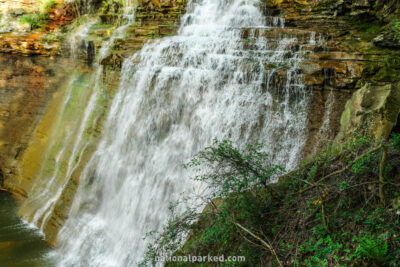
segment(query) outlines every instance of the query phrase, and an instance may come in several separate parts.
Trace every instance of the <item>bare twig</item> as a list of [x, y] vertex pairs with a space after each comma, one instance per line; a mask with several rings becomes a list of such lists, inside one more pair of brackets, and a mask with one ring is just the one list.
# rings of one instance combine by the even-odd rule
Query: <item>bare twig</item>
[[254, 242], [250, 240], [241, 233], [239, 231], [240, 236], [250, 243], [254, 245], [255, 246], [259, 247], [264, 248], [264, 246], [257, 244]]
[[334, 216], [336, 217], [338, 209], [339, 209], [340, 205], [342, 202], [342, 198], [340, 198], [336, 207], [334, 211]]
[[253, 233], [249, 230], [238, 223], [236, 222], [233, 223], [242, 230], [249, 234], [251, 236], [256, 239], [266, 248], [270, 250], [270, 251], [275, 257], [280, 267], [282, 267], [284, 266], [280, 260], [278, 256], [272, 246], [266, 241], [262, 239]]
[[382, 153], [382, 155], [379, 167], [379, 195], [381, 203], [385, 206], [386, 203], [384, 195], [384, 171], [386, 162], [387, 152], [387, 147], [385, 146], [383, 146]]
[[312, 213], [305, 218], [303, 224], [305, 225], [311, 218], [315, 216], [315, 215], [318, 211], [318, 209], [315, 209]]
[[361, 159], [368, 155], [377, 151], [382, 148], [382, 145], [378, 145], [378, 146], [370, 150], [359, 156], [352, 161], [342, 169], [338, 170], [327, 175], [318, 180], [313, 186], [308, 187], [305, 189], [299, 192], [301, 194], [316, 186], [318, 186], [322, 181], [326, 180], [326, 179], [339, 174], [349, 169], [350, 168]]
[[329, 230], [327, 222], [326, 214], [325, 210], [325, 206], [323, 202], [322, 201], [321, 206], [322, 220], [323, 224], [328, 231], [329, 231]]
[[376, 184], [380, 182], [378, 181], [373, 181], [369, 182], [366, 182], [357, 184], [350, 186], [347, 187], [340, 190], [340, 192], [347, 191], [345, 190], [351, 189], [355, 187], [366, 185], [371, 184]]

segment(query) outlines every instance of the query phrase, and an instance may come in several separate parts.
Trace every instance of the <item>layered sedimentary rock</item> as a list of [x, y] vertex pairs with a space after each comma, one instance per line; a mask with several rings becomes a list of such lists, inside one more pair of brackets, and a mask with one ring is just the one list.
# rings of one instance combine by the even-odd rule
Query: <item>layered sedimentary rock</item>
[[63, 0], [52, 1], [52, 0], [35, 1], [17, 0], [10, 1], [0, 1], [0, 53], [6, 53], [29, 56], [30, 55], [58, 55], [61, 53], [60, 48], [60, 42], [65, 34], [62, 33], [61, 27], [70, 23], [73, 19], [75, 15], [71, 4], [65, 4]]
[[395, 83], [378, 86], [374, 86], [370, 84], [366, 84], [354, 93], [351, 98], [346, 104], [345, 109], [341, 117], [341, 127], [339, 133], [336, 138], [336, 142], [341, 143], [343, 142], [356, 131], [360, 136], [371, 136], [377, 140], [384, 140], [388, 138], [392, 130], [395, 126], [400, 112], [400, 83]]
[[[2, 186], [22, 199], [35, 202], [28, 197], [34, 195], [33, 185], [57, 169], [58, 175], [67, 179], [56, 178], [62, 190], [54, 203], [53, 212], [35, 218], [35, 209], [41, 209], [35, 204], [23, 205], [20, 214], [28, 220], [34, 220], [41, 225], [48, 241], [55, 245], [58, 230], [65, 221], [79, 181], [79, 177], [97, 144], [97, 138], [101, 135], [103, 122], [119, 80], [119, 71], [125, 59], [140, 49], [147, 42], [176, 33], [180, 18], [186, 8], [186, 0], [138, 0], [133, 21], [129, 21], [131, 13], [124, 13], [127, 8], [115, 3], [94, 1], [92, 15], [86, 17], [82, 15], [73, 25], [65, 26], [75, 14], [69, 6], [51, 9], [49, 16], [49, 27], [44, 27], [38, 33], [22, 27], [18, 36], [6, 30], [0, 37], [0, 52], [24, 55], [43, 55], [72, 54], [66, 33], [75, 31], [79, 24], [88, 26], [86, 35], [75, 44], [78, 48], [74, 59], [83, 60], [75, 69], [74, 94], [82, 94], [63, 118], [61, 108], [66, 95], [67, 85], [61, 83], [66, 75], [72, 75], [73, 71], [64, 71], [68, 65], [66, 61], [40, 57], [34, 58], [0, 57], [0, 65], [7, 67], [0, 70], [0, 88], [2, 92], [0, 127], [0, 150]], [[377, 139], [388, 136], [396, 124], [399, 111], [399, 86], [396, 81], [399, 70], [397, 65], [400, 60], [396, 32], [392, 29], [391, 20], [399, 14], [399, 4], [396, 0], [378, 1], [375, 12], [368, 1], [336, 1], [277, 0], [265, 2], [265, 13], [285, 19], [286, 28], [259, 29], [258, 33], [272, 42], [284, 36], [296, 37], [298, 42], [289, 49], [293, 52], [306, 51], [302, 63], [297, 71], [303, 74], [303, 83], [312, 94], [308, 115], [308, 136], [303, 156], [311, 156], [336, 137], [337, 142], [342, 142], [356, 132], [373, 136]], [[46, 152], [53, 146], [60, 148], [69, 135], [67, 130], [58, 132], [56, 121], [59, 115], [64, 125], [78, 129], [79, 125], [72, 124], [76, 117], [82, 119], [85, 107], [90, 103], [91, 76], [102, 82], [104, 97], [96, 105], [97, 118], [83, 130], [83, 142], [88, 144], [84, 149], [77, 146], [76, 152], [67, 147], [61, 152], [72, 156], [57, 163], [57, 150]], [[286, 83], [288, 66], [275, 66], [268, 66], [276, 70], [272, 78], [277, 88]], [[17, 19], [27, 13], [25, 6], [30, 4], [25, 1], [20, 1], [22, 8], [11, 11]], [[248, 36], [249, 29], [242, 29], [244, 41]], [[93, 67], [102, 72], [94, 77]], [[9, 1], [0, 1], [1, 5], [11, 6]], [[120, 29], [119, 24], [125, 24], [126, 28]], [[121, 36], [115, 33], [121, 29]], [[249, 39], [248, 46], [253, 45]]]
[[[128, 25], [124, 36], [115, 38], [112, 46], [107, 56], [102, 59], [101, 64], [106, 65], [121, 67], [124, 60], [142, 47], [145, 43], [157, 38], [175, 34], [178, 28], [180, 18], [185, 12], [187, 0], [166, 0], [162, 1], [156, 0], [139, 0], [135, 10], [135, 19], [134, 23], [128, 23]], [[95, 46], [99, 49], [101, 46], [101, 42], [95, 42]], [[93, 33], [102, 36], [103, 32], [100, 30]], [[101, 16], [103, 21], [108, 21], [102, 17], [104, 16]]]
[[[2, 187], [23, 201], [20, 210], [21, 217], [28, 221], [33, 222], [45, 233], [47, 242], [55, 245], [58, 231], [66, 219], [79, 182], [80, 175], [97, 145], [97, 139], [101, 133], [104, 119], [116, 88], [119, 82], [119, 71], [124, 59], [138, 50], [147, 42], [166, 35], [171, 35], [176, 31], [180, 16], [184, 11], [185, 6], [183, 1], [162, 2], [164, 3], [147, 1], [142, 5], [137, 6], [136, 22], [123, 22], [128, 25], [119, 28], [118, 21], [104, 13], [97, 20], [94, 15], [80, 17], [78, 23], [65, 26], [65, 30], [72, 33], [72, 38], [61, 37], [54, 42], [58, 47], [51, 50], [41, 49], [42, 43], [40, 39], [47, 31], [36, 34], [39, 38], [33, 43], [40, 47], [26, 51], [19, 46], [8, 50], [4, 48], [1, 52], [28, 55], [35, 54], [45, 56], [61, 53], [73, 57], [74, 67], [69, 70], [65, 62], [59, 62], [60, 70], [54, 70], [59, 74], [65, 75], [66, 79], [51, 91], [47, 92], [46, 98], [42, 103], [39, 116], [30, 116], [36, 122], [28, 129], [23, 143], [15, 141], [11, 142], [24, 148], [15, 156], [7, 153], [4, 158], [14, 160], [5, 161]], [[76, 37], [74, 32], [80, 30], [79, 24], [88, 31], [83, 38], [78, 31]], [[51, 85], [50, 81], [37, 79], [42, 82], [42, 90]], [[51, 58], [38, 57], [37, 59], [51, 62]], [[119, 30], [125, 30], [123, 37], [118, 34]], [[14, 37], [8, 34], [6, 40]]]
[[[327, 142], [320, 135], [325, 131], [326, 117], [322, 113], [331, 107], [328, 136], [331, 138], [337, 135], [335, 143], [339, 144], [355, 134], [366, 134], [378, 139], [389, 136], [396, 123], [398, 111], [395, 104], [385, 105], [379, 111], [390, 115], [389, 123], [386, 116], [377, 116], [371, 119], [371, 114], [354, 103], [356, 98], [367, 99], [371, 107], [381, 106], [381, 98], [375, 96], [380, 95], [382, 90], [386, 90], [390, 96], [398, 95], [399, 89], [394, 83], [398, 82], [400, 56], [399, 45], [399, 30], [396, 26], [396, 19], [400, 13], [400, 5], [398, 1], [389, 0], [369, 1], [350, 1], [344, 0], [338, 1], [316, 0], [266, 0], [268, 13], [284, 17], [288, 26], [300, 30], [309, 30], [314, 31], [316, 40], [323, 37], [324, 45], [316, 46], [313, 53], [307, 55], [302, 66], [304, 74], [304, 83], [314, 89], [314, 99], [310, 107], [309, 118], [309, 138], [305, 151], [305, 155], [310, 155]], [[350, 119], [348, 114], [357, 114], [357, 119]], [[347, 101], [345, 114], [341, 115]], [[391, 97], [389, 102], [393, 102], [396, 97]], [[354, 92], [358, 93], [350, 100]], [[328, 102], [333, 98], [333, 104]], [[378, 124], [380, 129], [374, 129]], [[366, 87], [370, 89], [360, 89]]]
[[17, 172], [17, 164], [27, 147], [33, 131], [38, 123], [51, 96], [64, 81], [68, 64], [64, 59], [35, 58], [19, 57], [0, 54], [0, 120], [0, 162], [1, 182], [2, 186], [19, 195], [23, 196], [26, 193], [21, 191], [16, 187], [10, 188], [6, 185], [9, 181], [14, 179]]

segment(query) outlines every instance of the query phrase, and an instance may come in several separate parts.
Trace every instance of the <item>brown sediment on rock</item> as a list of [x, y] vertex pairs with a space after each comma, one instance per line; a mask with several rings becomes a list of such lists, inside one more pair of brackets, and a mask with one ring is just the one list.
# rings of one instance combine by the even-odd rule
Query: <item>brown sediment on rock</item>
[[[394, 36], [393, 23], [400, 13], [400, 2], [393, 0], [380, 0], [373, 3], [366, 1], [292, 0], [271, 0], [266, 2], [266, 13], [285, 18], [287, 28], [292, 28], [296, 31], [314, 31], [316, 39], [320, 38], [324, 40], [323, 45], [305, 46], [313, 51], [305, 56], [304, 60], [300, 67], [304, 75], [304, 84], [314, 93], [309, 108], [308, 138], [304, 150], [304, 156], [310, 156], [328, 143], [331, 143], [337, 134], [336, 143], [342, 142], [356, 133], [369, 135], [377, 139], [388, 136], [396, 122], [398, 110], [393, 110], [393, 105], [383, 105], [381, 112], [385, 113], [397, 113], [392, 116], [389, 124], [383, 116], [377, 116], [373, 119], [368, 119], [369, 113], [358, 109], [350, 99], [355, 91], [362, 90], [358, 94], [363, 94], [363, 89], [368, 83], [373, 92], [368, 96], [362, 96], [373, 102], [372, 106], [377, 106], [379, 101], [374, 95], [378, 94], [379, 88], [389, 88], [390, 95], [397, 95], [399, 89], [393, 84], [398, 81], [400, 52], [397, 48], [400, 42], [386, 36]], [[334, 95], [330, 121], [330, 131], [328, 140], [321, 139], [319, 135], [325, 118], [328, 97], [331, 91]], [[358, 123], [346, 124], [344, 118], [348, 113], [357, 114]]]
[[[56, 38], [48, 38], [53, 32], [59, 28], [72, 22], [75, 16], [71, 4], [64, 3], [63, 0], [54, 1], [54, 5], [49, 9], [43, 17], [36, 18], [44, 24], [36, 29], [22, 29], [24, 30], [15, 29], [11, 26], [10, 30], [5, 32], [0, 32], [0, 53], [14, 54], [26, 56], [39, 55], [48, 56], [60, 54], [60, 41]], [[14, 21], [14, 24], [23, 24], [23, 18], [40, 14], [40, 1], [10, 1], [0, 2], [0, 10], [4, 10], [3, 17], [10, 13]]]
[[[87, 145], [81, 155], [80, 160], [66, 181], [58, 181], [64, 184], [60, 195], [54, 204], [54, 208], [47, 218], [40, 217], [37, 222], [43, 224], [42, 229], [49, 244], [56, 246], [58, 233], [68, 216], [69, 210], [79, 184], [81, 173], [95, 150], [111, 100], [119, 83], [119, 70], [124, 59], [130, 56], [136, 51], [142, 48], [145, 43], [156, 38], [172, 34], [176, 32], [180, 16], [184, 13], [185, 5], [179, 0], [179, 8], [174, 4], [168, 5], [164, 4], [148, 13], [150, 7], [146, 7], [146, 11], [137, 11], [137, 22], [127, 30], [125, 38], [115, 39], [108, 55], [101, 61], [103, 72], [100, 78], [105, 89], [104, 100], [95, 107], [99, 115], [96, 119], [94, 124], [85, 129], [85, 135], [90, 136]], [[13, 162], [13, 172], [6, 176], [3, 187], [13, 193], [15, 197], [23, 200], [19, 211], [20, 216], [26, 220], [31, 221], [34, 214], [35, 204], [32, 198], [34, 187], [40, 181], [44, 182], [45, 174], [54, 168], [54, 154], [45, 155], [50, 148], [52, 142], [59, 144], [63, 141], [57, 132], [64, 131], [57, 128], [57, 121], [61, 116], [68, 124], [74, 117], [64, 117], [61, 110], [68, 84], [58, 85], [57, 90], [47, 92], [47, 97], [41, 108], [41, 112], [35, 119], [35, 125], [29, 129], [29, 134], [24, 142], [24, 148]], [[86, 41], [97, 51], [108, 42], [116, 25], [96, 24], [90, 31]], [[85, 100], [80, 99], [80, 104], [68, 112], [77, 116], [85, 108], [88, 99], [87, 90], [93, 90], [85, 85], [83, 91]], [[75, 70], [85, 76], [84, 80], [90, 80], [91, 74], [83, 74], [91, 67], [84, 64], [76, 63]], [[25, 53], [24, 55], [51, 55], [55, 51], [64, 52], [63, 48], [57, 48], [46, 54], [40, 48], [36, 50], [31, 49], [31, 54]], [[88, 55], [87, 51], [80, 51], [77, 56], [79, 61], [87, 59]], [[43, 37], [42, 33], [32, 35], [36, 38], [33, 43], [40, 45], [39, 40]], [[65, 164], [61, 162], [60, 174], [65, 173]], [[22, 48], [16, 47], [14, 51], [17, 55]], [[72, 74], [72, 69], [68, 72], [63, 72], [67, 76]], [[20, 45], [23, 41], [13, 42]], [[17, 36], [13, 36], [14, 40], [19, 40]], [[53, 56], [47, 58], [53, 61]], [[57, 176], [57, 181], [62, 178]], [[59, 42], [54, 42], [59, 46]], [[65, 67], [61, 63], [60, 67]], [[48, 83], [44, 80], [44, 85]]]
[[[396, 60], [400, 60], [399, 52], [389, 48], [376, 38], [384, 34], [379, 30], [366, 34], [352, 19], [369, 15], [370, 6], [357, 6], [345, 0], [335, 4], [330, 1], [277, 0], [266, 2], [266, 13], [285, 18], [287, 28], [256, 30], [271, 42], [283, 36], [297, 36], [298, 43], [292, 46], [291, 51], [307, 51], [298, 71], [303, 74], [303, 83], [312, 95], [308, 113], [308, 134], [304, 151], [304, 157], [313, 155], [322, 147], [334, 141], [342, 142], [356, 132], [373, 136], [377, 139], [388, 136], [396, 122], [398, 111], [398, 86], [393, 82], [396, 75], [388, 70]], [[56, 61], [63, 68], [64, 61], [52, 58], [32, 57], [12, 59], [0, 58], [0, 64], [7, 67], [0, 70], [0, 88], [4, 102], [0, 99], [0, 151], [2, 187], [22, 199], [28, 198], [34, 182], [39, 179], [38, 174], [44, 163], [41, 157], [48, 146], [50, 133], [62, 99], [64, 89], [58, 82], [67, 74], [54, 65]], [[99, 62], [104, 68], [101, 76], [110, 97], [101, 108], [101, 116], [89, 130], [93, 135], [93, 139], [84, 152], [81, 161], [72, 174], [43, 229], [48, 242], [56, 246], [56, 235], [66, 219], [79, 182], [80, 175], [95, 149], [111, 99], [119, 83], [119, 70], [125, 60], [154, 39], [176, 34], [180, 19], [186, 8], [186, 0], [143, 0], [138, 2], [134, 24], [129, 26], [123, 37], [115, 39], [107, 55]], [[34, 55], [54, 56], [64, 52], [59, 39], [46, 41], [46, 35], [71, 22], [73, 14], [69, 6], [56, 6], [50, 13], [48, 23], [41, 32], [18, 35], [10, 33], [0, 35], [0, 52], [29, 56]], [[120, 13], [105, 10], [99, 17], [101, 22], [90, 29], [86, 42], [98, 52], [110, 39]], [[282, 86], [287, 80], [287, 70], [283, 67], [276, 70], [273, 78], [275, 86]], [[388, 23], [380, 14], [384, 14], [386, 6], [378, 6], [377, 25]], [[322, 37], [323, 42], [309, 42], [313, 31], [317, 40]], [[86, 51], [82, 51], [79, 59], [94, 56]], [[21, 209], [20, 216], [29, 218], [28, 210]], [[27, 78], [22, 82], [17, 75], [22, 72]], [[242, 29], [244, 39], [250, 29]], [[327, 120], [327, 133], [321, 130]], [[393, 1], [395, 13], [400, 9]]]
[[22, 198], [27, 198], [26, 189], [6, 186], [10, 180], [14, 179], [17, 172], [17, 164], [27, 148], [30, 139], [35, 128], [38, 123], [49, 100], [51, 95], [62, 82], [66, 74], [65, 68], [61, 68], [62, 65], [66, 66], [64, 59], [53, 59], [41, 57], [27, 57], [15, 56], [11, 57], [0, 54], [0, 64], [2, 67], [0, 70], [0, 92], [1, 96], [0, 103], [0, 168], [2, 176], [2, 188], [9, 190], [13, 194]]
[[[115, 39], [113, 46], [110, 50], [108, 55], [101, 61], [102, 65], [114, 66], [120, 68], [124, 60], [135, 52], [141, 49], [144, 44], [154, 39], [176, 34], [178, 29], [181, 16], [185, 13], [187, 0], [165, 0], [161, 1], [157, 0], [139, 0], [135, 13], [135, 23], [126, 30], [124, 37]], [[97, 49], [101, 46], [102, 42], [95, 42], [95, 46]], [[106, 15], [101, 16], [103, 22], [107, 21]], [[104, 33], [100, 30], [96, 33], [101, 36]]]

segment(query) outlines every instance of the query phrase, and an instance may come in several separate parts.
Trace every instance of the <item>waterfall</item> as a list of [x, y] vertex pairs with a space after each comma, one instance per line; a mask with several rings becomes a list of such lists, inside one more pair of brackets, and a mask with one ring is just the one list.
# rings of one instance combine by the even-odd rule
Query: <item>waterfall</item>
[[68, 42], [70, 46], [71, 56], [72, 58], [76, 59], [78, 53], [80, 49], [85, 48], [83, 49], [87, 50], [88, 44], [85, 40], [87, 37], [91, 28], [96, 22], [96, 20], [91, 19], [86, 23], [78, 27], [73, 34], [69, 35]]
[[134, 266], [141, 260], [147, 244], [142, 239], [147, 232], [159, 228], [167, 220], [169, 202], [198, 186], [189, 180], [191, 170], [185, 170], [181, 165], [215, 139], [229, 139], [239, 146], [252, 142], [263, 142], [273, 161], [289, 170], [297, 166], [306, 138], [307, 107], [310, 96], [302, 84], [298, 65], [301, 61], [302, 51], [290, 49], [298, 40], [292, 36], [273, 37], [275, 30], [285, 26], [283, 20], [265, 17], [260, 8], [262, 0], [193, 0], [188, 3], [187, 12], [181, 20], [181, 26], [176, 36], [155, 40], [124, 62], [119, 89], [111, 105], [101, 141], [81, 175], [78, 188], [67, 220], [58, 236], [59, 247], [52, 256], [59, 266]]
[[[81, 73], [74, 71], [71, 76], [69, 83], [60, 91], [58, 96], [53, 101], [57, 107], [47, 107], [51, 110], [47, 113], [55, 112], [51, 116], [52, 123], [46, 133], [40, 126], [38, 130], [39, 134], [49, 135], [49, 143], [45, 149], [40, 168], [37, 174], [39, 178], [33, 185], [28, 198], [20, 208], [20, 212], [27, 221], [31, 222], [43, 231], [54, 208], [71, 176], [80, 163], [81, 159], [85, 152], [85, 147], [91, 142], [91, 137], [87, 134], [86, 130], [92, 126], [97, 119], [96, 106], [99, 96], [100, 89], [96, 83], [101, 72], [90, 73], [89, 71]], [[27, 153], [27, 157], [38, 156]], [[42, 119], [46, 122], [46, 118]]]
[[[86, 162], [86, 157], [90, 156], [97, 139], [96, 132], [101, 124], [101, 118], [107, 112], [108, 102], [111, 97], [106, 80], [113, 78], [110, 70], [105, 77], [104, 67], [99, 62], [109, 51], [115, 39], [124, 33], [126, 25], [116, 29], [113, 36], [103, 46], [99, 52], [98, 60], [91, 67], [79, 61], [74, 66], [74, 70], [70, 72], [69, 81], [56, 92], [45, 112], [41, 122], [38, 126], [22, 162], [22, 176], [37, 177], [29, 190], [28, 197], [23, 203], [20, 208], [21, 217], [44, 232], [54, 231], [45, 228], [54, 228], [54, 220], [57, 220], [57, 214], [55, 217], [56, 206], [64, 201], [63, 196], [74, 176], [78, 175], [82, 167]], [[69, 36], [68, 41], [70, 48], [71, 60], [77, 61], [80, 53], [87, 53], [88, 45], [87, 39], [92, 26], [97, 23], [97, 19], [88, 17], [86, 22], [79, 27]]]

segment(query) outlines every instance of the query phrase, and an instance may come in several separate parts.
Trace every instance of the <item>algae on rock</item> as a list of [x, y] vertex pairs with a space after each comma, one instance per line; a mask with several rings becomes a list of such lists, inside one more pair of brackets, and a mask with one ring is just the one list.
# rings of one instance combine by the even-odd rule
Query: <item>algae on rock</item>
[[345, 109], [341, 117], [341, 125], [340, 130], [335, 140], [338, 143], [342, 143], [356, 133], [364, 136], [370, 136], [377, 140], [383, 140], [388, 138], [393, 128], [396, 124], [400, 110], [400, 83], [390, 84], [382, 86], [375, 86], [368, 84], [355, 92], [346, 104]]

